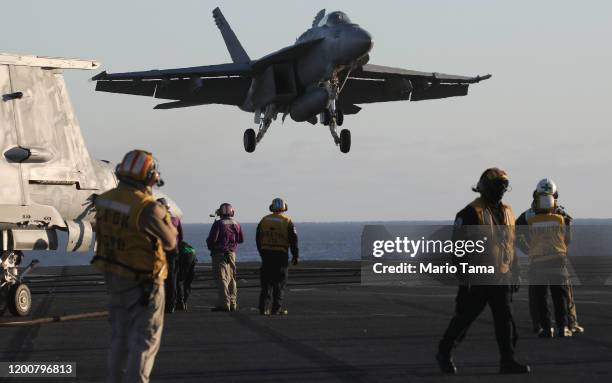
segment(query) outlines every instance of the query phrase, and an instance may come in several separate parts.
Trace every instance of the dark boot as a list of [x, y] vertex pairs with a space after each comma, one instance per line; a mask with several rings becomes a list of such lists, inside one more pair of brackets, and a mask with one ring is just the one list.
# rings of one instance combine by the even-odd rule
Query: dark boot
[[500, 364], [500, 369], [499, 374], [526, 374], [530, 373], [530, 366], [521, 364], [514, 360], [510, 360], [508, 361], [502, 361]]
[[456, 374], [457, 370], [452, 358], [450, 354], [446, 354], [439, 351], [436, 355], [436, 359], [439, 367], [442, 373], [449, 374]]
[[554, 332], [553, 328], [549, 328], [548, 330], [544, 329], [541, 329], [538, 335], [539, 338], [542, 338], [549, 339], [554, 337]]
[[280, 308], [275, 310], [274, 310], [270, 313], [273, 315], [288, 315], [288, 310], [286, 309]]

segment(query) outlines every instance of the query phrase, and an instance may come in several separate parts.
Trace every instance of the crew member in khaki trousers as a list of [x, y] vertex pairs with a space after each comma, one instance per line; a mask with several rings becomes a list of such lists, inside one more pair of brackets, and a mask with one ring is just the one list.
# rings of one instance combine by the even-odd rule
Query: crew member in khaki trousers
[[237, 300], [236, 269], [236, 249], [238, 245], [244, 241], [243, 234], [240, 224], [234, 219], [235, 212], [231, 204], [227, 203], [223, 203], [216, 212], [219, 217], [212, 226], [207, 241], [207, 247], [211, 251], [213, 276], [217, 285], [218, 295], [217, 305], [211, 311], [237, 311]]
[[148, 382], [160, 344], [164, 319], [164, 280], [167, 275], [167, 264], [164, 252], [175, 248], [177, 233], [169, 218], [166, 209], [153, 198], [151, 189], [153, 185], [162, 185], [156, 162], [150, 152], [135, 150], [127, 153], [115, 172], [120, 184], [95, 199], [97, 248], [92, 264], [103, 272], [109, 297], [109, 308], [112, 337], [107, 363], [107, 382]]

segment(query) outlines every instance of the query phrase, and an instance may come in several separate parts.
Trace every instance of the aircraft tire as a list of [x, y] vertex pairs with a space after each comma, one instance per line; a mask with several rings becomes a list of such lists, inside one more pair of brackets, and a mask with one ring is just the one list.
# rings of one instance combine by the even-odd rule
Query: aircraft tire
[[32, 307], [32, 298], [30, 290], [26, 284], [22, 283], [18, 283], [10, 287], [8, 297], [8, 307], [11, 312], [14, 316], [24, 317], [30, 314]]
[[250, 153], [254, 152], [254, 151], [256, 147], [256, 135], [254, 129], [247, 129], [244, 133], [243, 139], [244, 147], [246, 152]]
[[349, 130], [347, 129], [342, 129], [340, 133], [340, 151], [343, 153], [347, 153], [350, 151], [351, 143], [351, 134]]

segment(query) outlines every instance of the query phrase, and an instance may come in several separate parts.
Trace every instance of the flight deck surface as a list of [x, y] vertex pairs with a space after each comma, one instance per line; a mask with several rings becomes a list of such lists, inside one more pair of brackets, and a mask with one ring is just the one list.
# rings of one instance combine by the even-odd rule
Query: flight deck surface
[[[515, 382], [517, 376], [498, 376], [498, 355], [490, 312], [487, 308], [472, 326], [465, 340], [456, 351], [455, 358], [459, 372], [457, 376], [442, 376], [434, 360], [437, 343], [453, 312], [456, 286], [388, 287], [367, 287], [360, 284], [359, 262], [304, 262], [291, 270], [286, 297], [287, 316], [261, 317], [256, 310], [259, 291], [258, 265], [253, 263], [238, 264], [239, 311], [232, 313], [210, 313], [215, 298], [209, 264], [198, 264], [188, 311], [166, 315], [162, 344], [152, 375], [152, 381], [181, 382], [209, 381], [214, 382], [373, 382], [442, 381], [463, 382], [486, 379], [491, 382]], [[568, 339], [541, 340], [530, 332], [526, 288], [521, 289], [514, 299], [514, 310], [520, 336], [517, 348], [518, 359], [531, 365], [533, 373], [521, 381], [554, 382], [609, 382], [612, 378], [612, 286], [575, 286], [579, 321], [586, 329], [585, 333]], [[91, 382], [104, 380], [110, 327], [105, 317], [39, 325], [1, 328], [1, 361], [73, 361], [77, 363], [77, 378], [71, 381]], [[34, 303], [31, 318], [104, 311], [107, 301], [102, 278], [93, 268], [86, 266], [66, 267], [41, 267], [31, 274], [29, 285], [33, 291]], [[5, 313], [1, 322], [17, 320]]]

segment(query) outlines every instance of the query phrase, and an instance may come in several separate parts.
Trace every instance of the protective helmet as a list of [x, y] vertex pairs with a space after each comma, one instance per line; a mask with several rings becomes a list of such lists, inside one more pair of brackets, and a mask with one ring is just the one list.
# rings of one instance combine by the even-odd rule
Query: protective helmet
[[556, 184], [553, 180], [548, 178], [544, 178], [538, 182], [535, 192], [539, 194], [547, 194], [556, 195], [557, 193], [557, 188]]
[[509, 179], [507, 174], [504, 170], [494, 167], [485, 170], [482, 174], [477, 184], [473, 189], [473, 191], [481, 193], [486, 198], [494, 202], [501, 201], [504, 193], [509, 190]]
[[549, 212], [555, 210], [557, 206], [557, 200], [558, 196], [557, 187], [554, 181], [548, 178], [543, 178], [545, 179], [540, 180], [536, 186], [536, 188], [533, 193], [534, 203], [534, 209], [538, 212]]
[[228, 203], [224, 203], [220, 205], [219, 209], [217, 209], [216, 214], [221, 217], [233, 217], [235, 213], [234, 209], [232, 205]]
[[119, 179], [126, 179], [145, 184], [149, 184], [151, 180], [155, 180], [156, 186], [163, 186], [164, 183], [160, 176], [157, 161], [150, 152], [142, 150], [132, 150], [126, 154], [121, 162], [117, 167], [115, 173]]
[[281, 198], [274, 198], [269, 208], [270, 212], [284, 212], [288, 210], [288, 206], [286, 202]]

